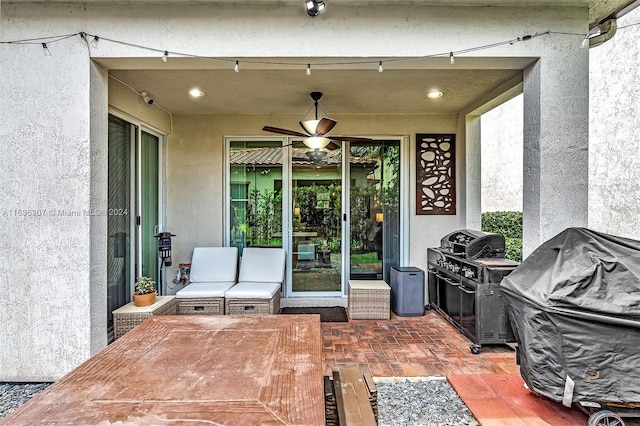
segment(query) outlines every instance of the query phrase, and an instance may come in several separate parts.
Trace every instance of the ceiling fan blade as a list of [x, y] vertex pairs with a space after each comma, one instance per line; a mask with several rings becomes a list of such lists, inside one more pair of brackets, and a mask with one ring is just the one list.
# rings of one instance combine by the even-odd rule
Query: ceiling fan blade
[[324, 135], [331, 131], [335, 126], [338, 122], [334, 120], [326, 117], [320, 120], [316, 128], [316, 133], [319, 134]]
[[325, 146], [325, 149], [329, 150], [333, 150], [337, 149], [341, 147], [340, 145], [334, 142], [330, 142], [329, 144]]
[[349, 142], [354, 142], [358, 143], [359, 142], [371, 142], [374, 140], [370, 138], [361, 137], [341, 136], [330, 136], [330, 138], [335, 140]]
[[268, 126], [264, 126], [261, 130], [273, 133], [282, 134], [291, 136], [308, 137], [308, 135], [303, 133], [291, 130], [274, 127]]

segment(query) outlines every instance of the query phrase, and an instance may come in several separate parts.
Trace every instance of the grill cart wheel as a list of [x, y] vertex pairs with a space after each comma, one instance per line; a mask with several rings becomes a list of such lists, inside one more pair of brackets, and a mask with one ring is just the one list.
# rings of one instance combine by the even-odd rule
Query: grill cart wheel
[[476, 355], [480, 353], [480, 347], [476, 345], [472, 345], [471, 347], [470, 345], [470, 350], [472, 354]]
[[625, 424], [621, 418], [613, 412], [608, 410], [603, 410], [595, 413], [591, 414], [588, 420], [588, 426], [624, 426]]

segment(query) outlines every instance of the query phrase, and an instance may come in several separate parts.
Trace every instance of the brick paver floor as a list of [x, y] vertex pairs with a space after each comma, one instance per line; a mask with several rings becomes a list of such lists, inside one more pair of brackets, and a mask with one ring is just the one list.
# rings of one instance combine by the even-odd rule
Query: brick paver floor
[[427, 311], [423, 317], [399, 317], [392, 312], [390, 320], [352, 320], [342, 323], [322, 323], [323, 355], [327, 374], [335, 366], [352, 363], [368, 367], [374, 377], [396, 376], [403, 377], [428, 376], [445, 376], [455, 374], [473, 374], [518, 373], [519, 369], [515, 361], [515, 351], [510, 346], [504, 345], [483, 346], [478, 355], [472, 354], [468, 347], [473, 343], [463, 335], [435, 311]]

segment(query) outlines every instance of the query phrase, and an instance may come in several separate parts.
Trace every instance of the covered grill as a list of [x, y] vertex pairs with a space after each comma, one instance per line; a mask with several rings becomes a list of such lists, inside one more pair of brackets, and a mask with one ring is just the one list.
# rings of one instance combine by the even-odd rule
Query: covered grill
[[517, 267], [518, 263], [505, 259], [505, 240], [504, 235], [464, 229], [445, 235], [441, 240], [441, 248], [428, 248], [428, 290], [430, 306], [436, 309], [474, 343], [471, 347], [472, 353], [478, 353], [481, 344], [492, 344], [507, 343], [515, 341], [503, 303], [500, 285], [501, 279]]
[[501, 284], [517, 342], [521, 374], [530, 389], [568, 406], [573, 402], [593, 401], [608, 402], [640, 402], [640, 242], [579, 228], [569, 228], [540, 246], [511, 274], [503, 279]]

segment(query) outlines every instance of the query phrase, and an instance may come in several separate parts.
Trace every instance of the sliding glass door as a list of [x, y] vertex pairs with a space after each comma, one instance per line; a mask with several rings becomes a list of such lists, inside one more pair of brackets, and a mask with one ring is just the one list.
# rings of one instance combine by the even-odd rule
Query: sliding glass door
[[246, 140], [230, 139], [228, 155], [228, 242], [241, 250], [247, 246], [284, 247], [287, 251], [287, 277], [283, 292], [284, 297], [323, 297], [344, 295], [348, 279], [370, 280], [383, 279], [389, 282], [390, 267], [400, 265], [400, 140], [382, 140], [364, 144], [343, 144], [342, 148], [331, 150], [312, 150], [294, 139]]
[[376, 280], [384, 279], [388, 284], [390, 276], [390, 267], [400, 265], [400, 141], [375, 141], [374, 143], [360, 144], [352, 144], [350, 148], [350, 211], [349, 215], [350, 235], [350, 258], [349, 279], [356, 280]]
[[299, 141], [291, 147], [291, 228], [289, 244], [292, 253], [291, 262], [292, 277], [291, 290], [293, 296], [339, 296], [342, 288], [342, 187], [342, 149], [330, 151], [312, 151]]
[[108, 212], [115, 212], [119, 214], [108, 214], [107, 219], [107, 300], [108, 328], [112, 329], [113, 325], [112, 311], [128, 303], [131, 299], [131, 287], [133, 276], [132, 267], [133, 267], [131, 246], [133, 242], [131, 238], [134, 213], [131, 205], [132, 183], [132, 145], [135, 141], [136, 128], [129, 123], [117, 117], [109, 115], [108, 124]]
[[229, 185], [228, 189], [229, 201], [229, 237], [230, 245], [238, 247], [240, 255], [245, 247], [282, 247], [283, 165], [282, 167], [283, 149], [281, 141], [257, 141], [235, 140], [230, 142], [229, 151]]
[[138, 151], [138, 160], [137, 165], [138, 171], [138, 223], [139, 243], [138, 266], [138, 276], [147, 276], [153, 278], [156, 283], [160, 283], [160, 270], [156, 236], [160, 229], [159, 199], [160, 137], [141, 130]]
[[112, 331], [113, 324], [112, 311], [130, 302], [136, 278], [142, 275], [152, 277], [158, 284], [158, 290], [162, 290], [156, 235], [161, 228], [161, 187], [160, 183], [161, 169], [161, 137], [117, 116], [109, 115], [108, 136], [108, 178], [107, 231], [108, 240], [107, 251], [107, 296], [108, 330]]

